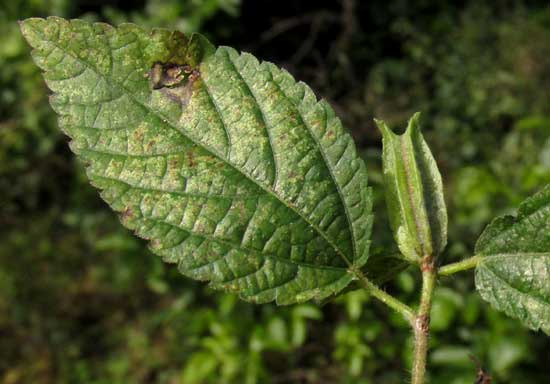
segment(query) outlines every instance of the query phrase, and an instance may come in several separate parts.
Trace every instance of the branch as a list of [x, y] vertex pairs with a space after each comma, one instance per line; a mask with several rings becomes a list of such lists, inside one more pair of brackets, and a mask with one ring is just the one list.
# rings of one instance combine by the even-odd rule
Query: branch
[[413, 324], [415, 319], [415, 313], [410, 307], [393, 296], [389, 294], [381, 289], [375, 284], [370, 281], [361, 271], [355, 271], [351, 272], [360, 279], [359, 280], [368, 293], [395, 311], [399, 313], [406, 319], [408, 323]]
[[475, 268], [481, 259], [481, 255], [476, 255], [466, 259], [459, 262], [452, 263], [444, 266], [439, 269], [438, 275], [443, 276], [448, 276], [458, 272], [464, 271], [470, 269]]

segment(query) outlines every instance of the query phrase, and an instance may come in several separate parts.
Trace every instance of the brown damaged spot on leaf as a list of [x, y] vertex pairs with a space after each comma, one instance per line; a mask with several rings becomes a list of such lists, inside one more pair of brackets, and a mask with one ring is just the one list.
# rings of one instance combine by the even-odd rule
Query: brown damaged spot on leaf
[[132, 209], [128, 207], [129, 208], [127, 208], [121, 212], [121, 217], [122, 221], [125, 221], [134, 217], [134, 213]]
[[169, 161], [168, 166], [169, 164], [169, 168], [173, 169], [178, 170], [182, 167], [181, 166], [178, 159], [176, 158], [171, 158]]
[[192, 95], [193, 89], [193, 85], [200, 76], [200, 71], [186, 64], [166, 63], [156, 62], [151, 69], [148, 76], [151, 82], [152, 89], [160, 91], [171, 99], [180, 102], [183, 107], [187, 105]]
[[139, 142], [141, 142], [143, 140], [144, 132], [143, 128], [137, 128], [133, 134], [135, 140]]
[[150, 242], [150, 247], [153, 248], [160, 248], [162, 246], [162, 242], [158, 239], [152, 239]]
[[189, 151], [187, 154], [187, 162], [189, 167], [195, 167], [196, 163], [195, 161], [193, 152]]
[[145, 146], [145, 148], [148, 152], [152, 150], [154, 147], [156, 143], [156, 141], [154, 140], [150, 140]]

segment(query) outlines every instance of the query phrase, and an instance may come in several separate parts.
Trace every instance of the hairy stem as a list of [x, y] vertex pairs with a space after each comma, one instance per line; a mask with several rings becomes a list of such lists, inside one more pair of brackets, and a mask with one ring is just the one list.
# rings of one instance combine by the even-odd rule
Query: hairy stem
[[432, 303], [432, 299], [437, 275], [437, 271], [432, 256], [425, 256], [421, 265], [422, 273], [422, 287], [420, 303], [413, 325], [414, 337], [414, 353], [411, 380], [411, 384], [424, 384], [425, 378], [429, 340], [430, 324], [430, 314]]
[[354, 274], [359, 278], [361, 283], [368, 293], [395, 311], [399, 313], [411, 324], [413, 324], [415, 317], [415, 313], [410, 307], [393, 296], [389, 294], [381, 289], [376, 285], [369, 280], [362, 272], [359, 271]]
[[476, 267], [478, 263], [481, 259], [481, 255], [476, 255], [458, 262], [453, 263], [440, 267], [438, 273], [441, 276], [446, 276]]

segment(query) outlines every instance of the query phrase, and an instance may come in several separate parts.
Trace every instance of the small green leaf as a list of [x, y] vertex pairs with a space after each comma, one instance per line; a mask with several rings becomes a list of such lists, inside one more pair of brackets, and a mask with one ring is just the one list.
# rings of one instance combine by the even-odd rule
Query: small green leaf
[[476, 245], [476, 253], [482, 256], [476, 268], [475, 278], [476, 286], [482, 297], [497, 309], [517, 319], [530, 328], [536, 330], [540, 329], [550, 336], [550, 184], [542, 190], [526, 200], [520, 205], [517, 216], [505, 216], [497, 218], [487, 226]]
[[182, 273], [195, 279], [211, 281], [212, 286], [239, 293], [245, 300], [288, 304], [313, 299], [320, 300], [340, 292], [355, 278], [352, 273], [365, 265], [369, 252], [371, 224], [371, 198], [365, 164], [357, 154], [354, 144], [327, 102], [317, 100], [310, 88], [274, 65], [228, 47], [215, 48], [201, 35], [186, 36], [179, 32], [160, 29], [146, 30], [132, 24], [123, 24], [116, 28], [106, 24], [51, 17], [45, 20], [33, 18], [21, 22], [22, 33], [33, 48], [32, 54], [53, 94], [50, 103], [59, 116], [59, 125], [71, 138], [71, 149], [87, 164], [87, 175], [109, 205], [118, 212], [124, 225], [150, 241], [151, 250], [168, 262], [177, 264]]
[[402, 254], [410, 261], [418, 261], [426, 256], [437, 256], [445, 247], [447, 239], [447, 215], [443, 192], [441, 176], [431, 152], [420, 131], [419, 124], [419, 112], [410, 119], [406, 132], [402, 135], [395, 135], [383, 121], [375, 120], [383, 136], [383, 167], [386, 196], [391, 226], [397, 243]]

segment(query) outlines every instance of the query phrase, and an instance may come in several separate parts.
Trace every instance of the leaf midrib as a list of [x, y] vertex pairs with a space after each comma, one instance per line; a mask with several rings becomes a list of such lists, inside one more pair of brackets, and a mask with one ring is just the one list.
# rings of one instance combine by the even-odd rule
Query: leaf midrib
[[[160, 112], [154, 110], [134, 96], [125, 86], [121, 84], [114, 78], [109, 78], [104, 75], [88, 62], [82, 59], [68, 51], [63, 47], [51, 40], [45, 39], [45, 36], [38, 30], [32, 26], [29, 27], [43, 38], [43, 39], [74, 59], [94, 71], [97, 76], [103, 78], [112, 89], [114, 83], [132, 100], [139, 106], [158, 118], [160, 122], [181, 135], [199, 147], [203, 148], [208, 152], [230, 166], [260, 188], [279, 201], [305, 221], [309, 225], [329, 244], [350, 268], [352, 265], [341, 249], [330, 239], [323, 232], [292, 205], [283, 200], [272, 191], [244, 172], [231, 162], [220, 155], [217, 151], [206, 144], [197, 141], [193, 138], [188, 136], [178, 129], [171, 119]], [[108, 42], [109, 52], [113, 49]], [[135, 42], [139, 44], [139, 38]], [[338, 270], [345, 270], [345, 268], [341, 268]], [[217, 110], [219, 118], [221, 116]], [[316, 265], [315, 267], [325, 267]], [[206, 85], [203, 79], [202, 83]], [[353, 238], [353, 231], [351, 235]], [[112, 82], [106, 81], [111, 80]]]

